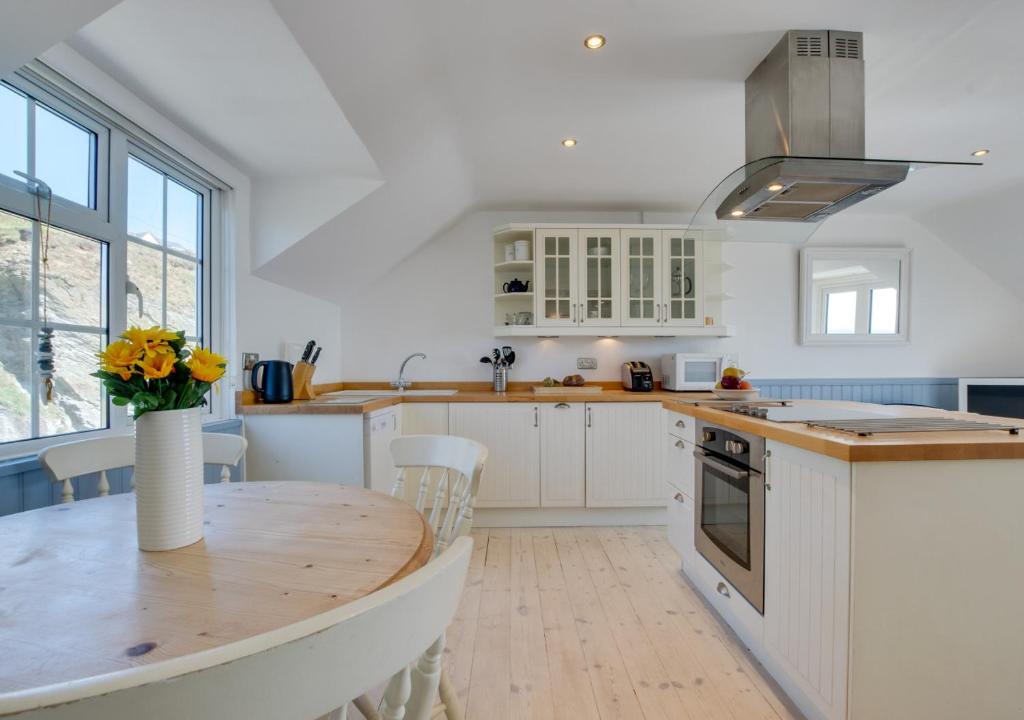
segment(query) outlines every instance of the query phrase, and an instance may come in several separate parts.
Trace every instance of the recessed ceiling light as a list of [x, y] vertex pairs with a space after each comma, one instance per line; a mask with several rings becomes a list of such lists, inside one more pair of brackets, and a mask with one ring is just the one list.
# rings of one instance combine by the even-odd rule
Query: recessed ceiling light
[[606, 44], [606, 40], [604, 36], [597, 34], [586, 37], [583, 45], [588, 49], [594, 50], [602, 48]]
[[730, 215], [734, 217], [740, 217], [744, 215], [744, 211], [740, 210], [741, 209], [737, 209], [732, 211], [731, 211]]
[[972, 156], [977, 157], [983, 157], [989, 154], [990, 150], [988, 149], [979, 149], [972, 152]]
[[774, 183], [767, 186], [767, 189], [772, 192], [777, 192], [783, 189], [783, 185], [779, 183]]
[[564, 147], [569, 148], [575, 147], [577, 144], [577, 139], [569, 137], [562, 140], [561, 143]]

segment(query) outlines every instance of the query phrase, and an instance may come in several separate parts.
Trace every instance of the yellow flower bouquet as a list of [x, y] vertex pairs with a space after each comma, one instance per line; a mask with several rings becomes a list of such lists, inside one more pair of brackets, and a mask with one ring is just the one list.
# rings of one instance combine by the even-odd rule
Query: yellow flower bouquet
[[132, 326], [99, 355], [100, 369], [92, 375], [101, 379], [115, 405], [122, 406], [132, 405], [136, 419], [148, 411], [180, 410], [204, 406], [211, 386], [225, 374], [226, 358], [201, 347], [188, 348], [184, 333], [155, 326], [147, 329]]

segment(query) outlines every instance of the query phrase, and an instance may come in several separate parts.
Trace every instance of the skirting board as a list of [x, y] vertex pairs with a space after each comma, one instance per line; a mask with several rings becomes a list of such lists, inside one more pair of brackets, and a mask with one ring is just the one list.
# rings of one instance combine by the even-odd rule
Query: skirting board
[[557, 527], [667, 525], [666, 509], [662, 507], [648, 508], [532, 508], [516, 509], [496, 508], [488, 509], [474, 508], [473, 527], [485, 528], [524, 527]]

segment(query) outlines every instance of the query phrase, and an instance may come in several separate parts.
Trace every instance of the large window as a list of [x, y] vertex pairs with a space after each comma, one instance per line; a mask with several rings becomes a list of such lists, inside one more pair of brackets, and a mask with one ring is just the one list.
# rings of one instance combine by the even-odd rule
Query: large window
[[[72, 94], [26, 68], [0, 84], [0, 455], [34, 448], [52, 437], [72, 433], [125, 428], [130, 423], [123, 409], [110, 406], [97, 379], [91, 377], [100, 348], [129, 325], [160, 325], [184, 331], [191, 342], [212, 345], [209, 261], [215, 230], [216, 185], [198, 169], [103, 106], [83, 101], [83, 93]], [[54, 331], [54, 402], [47, 404], [40, 398], [41, 377], [37, 361], [38, 334], [45, 321]], [[52, 188], [51, 228], [47, 234], [36, 213], [48, 213], [33, 177]], [[44, 273], [43, 252], [48, 256], [48, 271]]]

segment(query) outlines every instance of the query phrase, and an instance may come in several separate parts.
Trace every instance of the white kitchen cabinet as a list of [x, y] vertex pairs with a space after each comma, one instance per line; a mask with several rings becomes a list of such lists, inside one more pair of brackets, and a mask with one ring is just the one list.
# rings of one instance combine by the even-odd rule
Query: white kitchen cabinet
[[667, 432], [664, 436], [664, 470], [666, 482], [692, 499], [695, 495], [695, 463], [693, 452], [695, 445], [695, 419], [681, 413], [665, 411], [664, 415]]
[[588, 507], [664, 506], [666, 490], [663, 478], [663, 418], [660, 403], [587, 403], [586, 408], [586, 503]]
[[658, 230], [642, 228], [621, 229], [621, 252], [623, 268], [622, 326], [694, 327], [703, 326], [703, 265], [701, 256], [702, 240], [700, 231]]
[[364, 417], [364, 464], [366, 475], [366, 485], [369, 489], [390, 494], [397, 476], [397, 471], [392, 462], [390, 451], [390, 442], [401, 434], [402, 406], [397, 405], [370, 413]]
[[541, 495], [540, 503], [542, 507], [584, 507], [586, 503], [585, 428], [585, 405], [581, 403], [560, 403], [544, 403], [540, 405], [540, 461]]
[[679, 327], [703, 325], [703, 303], [704, 291], [700, 269], [703, 267], [701, 255], [702, 245], [700, 231], [674, 231], [664, 230], [662, 234], [662, 298], [661, 323], [665, 326]]
[[535, 237], [536, 283], [534, 290], [537, 325], [552, 327], [619, 326], [620, 303], [619, 229], [548, 230], [538, 229]]
[[774, 673], [792, 694], [789, 682], [816, 709], [820, 717], [838, 720], [847, 716], [847, 686], [850, 578], [851, 465], [837, 460], [769, 440], [765, 500], [765, 578], [764, 627], [765, 663]]
[[[449, 435], [449, 403], [427, 403], [414, 402], [402, 404], [401, 435]], [[405, 498], [408, 503], [415, 504], [419, 487], [419, 473], [409, 472], [405, 484]], [[431, 488], [444, 477], [444, 470], [434, 468], [431, 472]], [[430, 493], [425, 500], [426, 507], [432, 507], [434, 495]], [[442, 497], [447, 501], [447, 492]]]
[[664, 462], [664, 476], [667, 482], [677, 490], [682, 492], [692, 499], [694, 495], [695, 460], [693, 453], [693, 447], [680, 438], [670, 435], [664, 436], [663, 444], [665, 457]]
[[537, 229], [535, 235], [535, 273], [536, 283], [534, 287], [536, 323], [537, 327], [557, 327], [576, 326], [578, 322], [578, 255], [578, 230], [565, 228], [549, 230]]
[[489, 451], [478, 493], [476, 508], [519, 508], [538, 507], [540, 503], [540, 405], [531, 403], [450, 403], [449, 428], [452, 435], [470, 438], [484, 444]]
[[621, 253], [623, 270], [621, 324], [625, 326], [657, 326], [661, 324], [662, 314], [662, 231], [644, 228], [622, 228], [621, 233]]
[[[727, 337], [732, 329], [722, 323], [723, 302], [731, 297], [722, 290], [721, 275], [731, 267], [720, 261], [721, 233], [717, 230], [668, 226], [604, 227], [600, 225], [559, 226], [518, 223], [494, 228], [494, 334], [499, 337], [535, 336], [664, 336]], [[533, 258], [505, 261], [505, 247], [511, 242], [533, 236]], [[533, 280], [529, 292], [503, 293], [504, 283], [514, 278]]]
[[619, 244], [620, 234], [618, 229], [580, 229], [579, 234], [579, 292], [577, 313], [579, 325], [615, 326], [620, 324], [620, 271]]
[[688, 497], [674, 487], [669, 487], [670, 496], [667, 502], [667, 532], [669, 542], [682, 558], [682, 567], [689, 572], [696, 552], [694, 537], [694, 506], [692, 497]]

